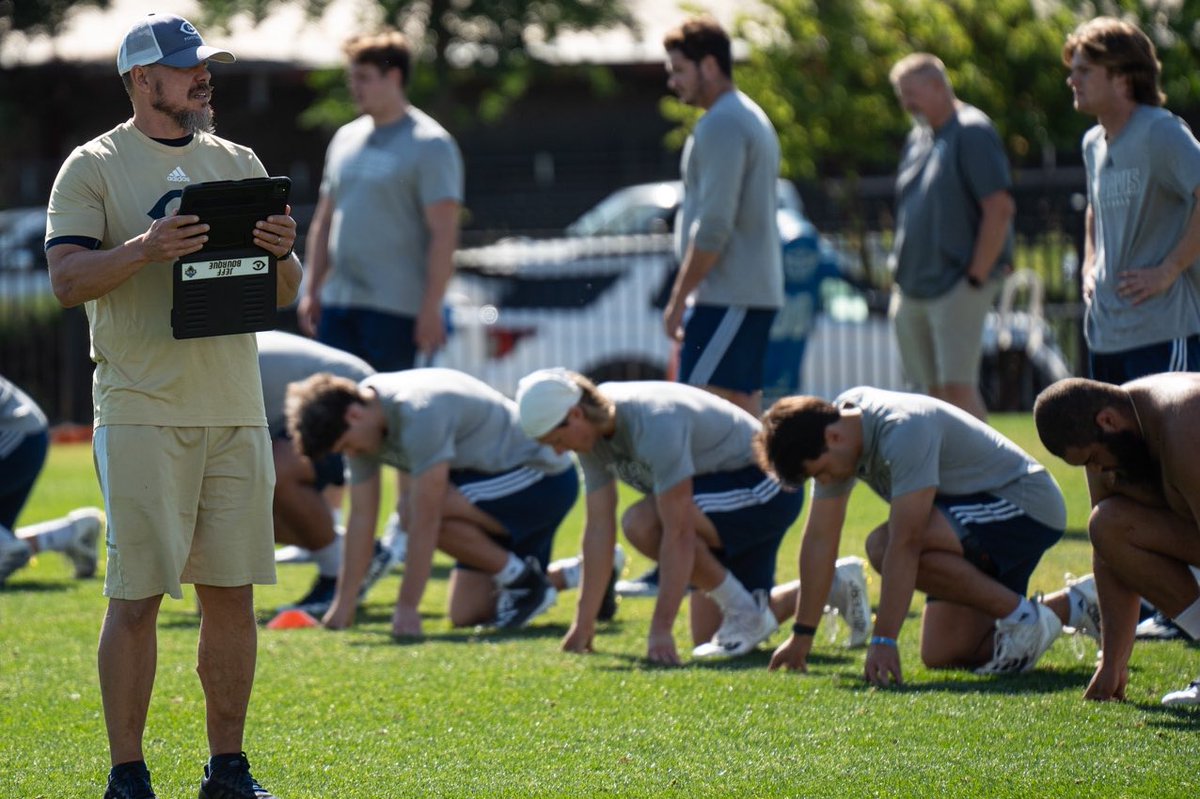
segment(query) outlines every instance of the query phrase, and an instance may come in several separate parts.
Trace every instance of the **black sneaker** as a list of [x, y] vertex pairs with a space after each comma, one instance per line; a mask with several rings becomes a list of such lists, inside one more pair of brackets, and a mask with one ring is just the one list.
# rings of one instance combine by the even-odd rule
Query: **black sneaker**
[[103, 799], [156, 799], [156, 795], [151, 785], [150, 774], [144, 762], [139, 761], [121, 764], [112, 768], [109, 774], [107, 786]]
[[337, 577], [318, 576], [307, 594], [296, 603], [279, 608], [279, 610], [303, 610], [319, 620], [330, 608], [336, 592]]
[[1136, 639], [1141, 640], [1178, 640], [1193, 641], [1192, 637], [1171, 619], [1160, 611], [1156, 611], [1152, 616], [1140, 622], [1136, 628]]
[[358, 597], [359, 602], [364, 601], [368, 592], [381, 578], [389, 572], [399, 559], [391, 548], [377, 539], [374, 543], [374, 553], [370, 564], [360, 587]]
[[222, 755], [211, 758], [204, 768], [204, 777], [199, 790], [198, 799], [275, 799], [274, 795], [263, 788], [253, 777], [245, 753], [234, 755]]
[[556, 602], [557, 592], [545, 576], [537, 559], [531, 555], [525, 558], [526, 568], [515, 581], [501, 589], [498, 594], [495, 626], [499, 628], [520, 628], [551, 607]]

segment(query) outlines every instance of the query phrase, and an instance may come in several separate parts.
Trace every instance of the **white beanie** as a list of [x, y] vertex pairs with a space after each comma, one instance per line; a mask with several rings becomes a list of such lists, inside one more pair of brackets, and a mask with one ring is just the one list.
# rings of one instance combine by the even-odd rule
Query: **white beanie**
[[571, 407], [577, 404], [582, 394], [582, 388], [573, 380], [569, 371], [561, 368], [551, 368], [536, 371], [519, 380], [516, 397], [519, 408], [520, 426], [529, 437], [536, 439], [546, 435], [564, 420]]

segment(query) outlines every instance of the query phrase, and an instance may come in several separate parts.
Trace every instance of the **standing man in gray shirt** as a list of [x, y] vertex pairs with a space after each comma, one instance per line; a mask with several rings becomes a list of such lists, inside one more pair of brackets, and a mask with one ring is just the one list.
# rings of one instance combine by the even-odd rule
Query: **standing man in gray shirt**
[[[692, 18], [663, 38], [668, 57], [668, 85], [684, 103], [706, 110], [683, 149], [681, 166], [685, 195], [675, 223], [676, 250], [681, 265], [663, 316], [666, 336], [681, 343], [679, 381], [707, 389], [757, 416], [761, 411], [764, 358], [771, 324], [783, 301], [782, 251], [776, 219], [780, 148], [776, 134], [764, 111], [733, 84], [730, 38], [714, 19]], [[684, 320], [689, 299], [695, 302]]]
[[931, 397], [862, 387], [845, 391], [832, 403], [809, 395], [779, 399], [765, 416], [755, 443], [760, 463], [783, 481], [798, 486], [810, 477], [816, 482], [800, 555], [800, 593], [793, 635], [776, 650], [769, 667], [805, 670], [834, 565], [851, 492], [859, 478], [890, 506], [888, 519], [867, 536], [867, 558], [882, 577], [879, 606], [864, 668], [865, 679], [879, 687], [903, 682], [898, 638], [915, 590], [927, 593], [920, 638], [920, 659], [929, 668], [975, 668], [981, 675], [1029, 671], [1067, 624], [1098, 639], [1100, 630], [1094, 578], [1084, 578], [1039, 602], [1024, 598], [1029, 579], [1044, 552], [1062, 536], [1066, 521], [1065, 502], [1057, 484], [1044, 467], [999, 433], [960, 409]]
[[1132, 24], [1102, 16], [1081, 25], [1068, 38], [1062, 52], [1077, 111], [1096, 117], [1098, 123], [1085, 134], [1082, 146], [1089, 188], [1082, 280], [1090, 376], [1115, 385], [1152, 373], [1200, 370], [1200, 294], [1186, 273], [1200, 257], [1200, 145], [1182, 120], [1162, 107], [1165, 97], [1159, 89], [1160, 66], [1151, 40]]
[[339, 129], [329, 146], [319, 198], [307, 239], [306, 256], [309, 279], [298, 310], [302, 331], [330, 345], [363, 358], [379, 372], [413, 368], [418, 352], [430, 356], [444, 344], [446, 336], [442, 307], [444, 292], [453, 272], [453, 254], [457, 246], [463, 187], [463, 164], [455, 141], [437, 122], [409, 103], [405, 90], [411, 75], [409, 46], [400, 32], [353, 38], [344, 48], [350, 61], [348, 85], [362, 116]]
[[942, 61], [929, 53], [913, 53], [894, 64], [889, 77], [903, 109], [915, 120], [904, 146], [896, 180], [896, 233], [890, 264], [896, 284], [891, 310], [905, 376], [920, 390], [962, 408], [983, 421], [987, 410], [978, 389], [984, 319], [998, 294], [1003, 274], [1012, 261], [1012, 219], [1016, 208], [1010, 192], [1009, 162], [990, 119], [981, 110], [957, 100]]
[[[1088, 200], [1082, 278], [1090, 378], [1114, 385], [1157, 373], [1200, 371], [1200, 265], [1200, 215], [1195, 198], [1200, 197], [1200, 145], [1181, 119], [1162, 107], [1165, 98], [1159, 87], [1161, 67], [1153, 44], [1141, 30], [1121, 20], [1101, 16], [1081, 25], [1068, 37], [1062, 52], [1076, 111], [1096, 116], [1098, 124], [1085, 133], [1082, 147], [1088, 182]], [[1173, 638], [1183, 634], [1171, 620], [1158, 611], [1138, 629], [1138, 637]]]

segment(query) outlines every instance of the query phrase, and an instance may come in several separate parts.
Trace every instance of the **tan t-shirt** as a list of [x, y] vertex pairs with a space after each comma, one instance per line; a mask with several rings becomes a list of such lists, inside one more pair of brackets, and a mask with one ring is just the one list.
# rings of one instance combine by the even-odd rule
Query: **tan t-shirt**
[[[93, 390], [96, 426], [122, 424], [169, 426], [266, 426], [254, 334], [175, 340], [170, 327], [172, 263], [150, 263], [108, 294], [86, 303], [91, 335], [91, 356], [96, 365]], [[197, 134], [189, 144], [178, 148], [154, 141], [136, 129], [131, 120], [75, 149], [60, 169], [50, 197], [46, 242], [73, 236], [100, 241], [100, 249], [111, 249], [146, 231], [153, 220], [175, 213], [185, 184], [266, 176], [266, 170], [251, 150], [206, 133]]]

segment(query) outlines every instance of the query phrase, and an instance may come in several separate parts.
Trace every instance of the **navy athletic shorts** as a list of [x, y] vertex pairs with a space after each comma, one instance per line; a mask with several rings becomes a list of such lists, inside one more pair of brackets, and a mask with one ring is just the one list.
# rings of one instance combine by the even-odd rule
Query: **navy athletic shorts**
[[1097, 381], [1118, 385], [1147, 375], [1169, 372], [1200, 372], [1200, 334], [1185, 338], [1180, 338], [1132, 349], [1110, 353], [1089, 352], [1089, 376]]
[[1022, 596], [1026, 594], [1029, 579], [1044, 552], [1062, 537], [1064, 530], [1054, 529], [1033, 519], [1009, 501], [986, 492], [959, 496], [938, 495], [933, 502], [950, 523], [960, 540], [966, 559], [986, 574]]
[[770, 330], [776, 314], [774, 309], [750, 308], [734, 306], [694, 305], [687, 313], [684, 324], [684, 337], [680, 353], [679, 382], [701, 387], [709, 386], [752, 394], [762, 389], [765, 359]]
[[[471, 470], [451, 470], [449, 479], [473, 505], [499, 521], [509, 535], [496, 541], [522, 559], [530, 555], [536, 556], [544, 570], [549, 562], [554, 535], [558, 527], [574, 505], [578, 496], [579, 483], [576, 468], [569, 468], [554, 476], [528, 467], [520, 467], [511, 471], [499, 474], [487, 474]], [[458, 562], [456, 568], [470, 568]]]
[[720, 562], [750, 591], [773, 588], [778, 550], [783, 537], [799, 515], [803, 502], [803, 492], [785, 490], [781, 484], [752, 465], [736, 471], [697, 475], [693, 476], [693, 500], [700, 511], [711, 520], [717, 531], [722, 547], [714, 552]]

